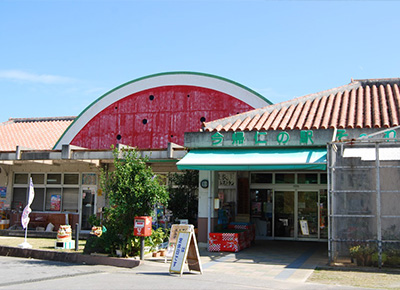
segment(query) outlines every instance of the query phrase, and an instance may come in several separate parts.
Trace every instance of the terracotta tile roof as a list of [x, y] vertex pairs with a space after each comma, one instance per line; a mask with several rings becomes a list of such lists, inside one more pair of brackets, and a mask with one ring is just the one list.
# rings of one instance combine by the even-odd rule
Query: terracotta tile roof
[[0, 124], [0, 151], [15, 151], [17, 145], [29, 148], [43, 150], [51, 150], [55, 144], [67, 128], [73, 121], [76, 117], [54, 117], [52, 118], [11, 118], [7, 121]]
[[393, 78], [389, 79], [378, 79], [352, 80], [350, 84], [321, 92], [304, 96], [288, 101], [272, 105], [240, 114], [206, 123], [203, 123], [203, 131], [241, 131], [264, 130], [299, 130], [340, 128], [387, 128], [399, 125], [400, 109], [400, 78]]

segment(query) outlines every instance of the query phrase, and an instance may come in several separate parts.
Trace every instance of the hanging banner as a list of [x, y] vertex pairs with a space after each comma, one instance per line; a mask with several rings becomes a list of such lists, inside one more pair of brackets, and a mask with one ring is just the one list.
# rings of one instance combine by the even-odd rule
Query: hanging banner
[[30, 220], [29, 215], [32, 210], [31, 211], [30, 205], [32, 204], [34, 197], [34, 188], [32, 180], [32, 178], [30, 178], [30, 183], [28, 197], [28, 202], [26, 206], [23, 211], [21, 218], [21, 224], [24, 229], [26, 229], [28, 225]]

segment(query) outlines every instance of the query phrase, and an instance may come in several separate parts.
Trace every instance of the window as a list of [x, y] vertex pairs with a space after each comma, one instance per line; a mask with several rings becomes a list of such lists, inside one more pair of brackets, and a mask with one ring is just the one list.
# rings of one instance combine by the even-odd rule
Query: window
[[[43, 211], [66, 212], [77, 212], [79, 207], [80, 177], [82, 176], [78, 173], [14, 173], [14, 179], [12, 209], [17, 210], [23, 209], [26, 205], [29, 186], [29, 178], [32, 178], [34, 188], [35, 196], [31, 206], [32, 211]], [[92, 173], [89, 173], [90, 178], [86, 180], [92, 184], [96, 184], [96, 174]]]
[[78, 212], [78, 204], [79, 188], [64, 188], [63, 192], [63, 196], [62, 205], [63, 211], [76, 212]]
[[38, 184], [44, 184], [45, 179], [45, 175], [43, 174], [31, 174], [32, 181], [34, 185], [34, 186]]
[[82, 175], [82, 185], [95, 185], [96, 183], [96, 174], [94, 173], [85, 173], [83, 174]]
[[318, 174], [316, 173], [299, 173], [298, 176], [298, 183], [301, 184], [318, 184]]
[[78, 185], [79, 183], [79, 174], [64, 174], [64, 184], [67, 185]]
[[271, 184], [273, 179], [271, 178], [273, 177], [272, 173], [253, 173], [255, 174], [251, 174], [251, 182], [254, 183], [267, 183]]
[[251, 180], [251, 184], [259, 184], [256, 186], [260, 186], [262, 184], [296, 184], [294, 183], [301, 184], [327, 184], [327, 174], [325, 173], [310, 172], [302, 173], [273, 173], [255, 172], [250, 174]]
[[327, 174], [320, 174], [320, 184], [327, 184]]
[[275, 174], [275, 183], [278, 184], [294, 184], [295, 180], [295, 174], [284, 174], [279, 173]]
[[31, 205], [31, 209], [34, 211], [43, 211], [44, 205], [45, 189], [43, 188], [35, 188], [34, 191], [35, 192], [35, 196]]
[[14, 177], [14, 184], [27, 184], [28, 182], [28, 174], [24, 173], [22, 174], [15, 174]]
[[48, 174], [47, 177], [47, 184], [61, 184], [61, 174]]
[[60, 211], [61, 209], [61, 188], [47, 188], [46, 191], [46, 199], [45, 210], [48, 211]]
[[14, 188], [13, 195], [13, 200], [12, 207], [13, 209], [22, 210], [26, 206], [27, 196], [27, 188]]

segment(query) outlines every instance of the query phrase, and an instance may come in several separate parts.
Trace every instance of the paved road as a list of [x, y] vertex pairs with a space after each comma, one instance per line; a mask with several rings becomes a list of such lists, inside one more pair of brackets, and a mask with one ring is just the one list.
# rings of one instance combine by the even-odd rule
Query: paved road
[[132, 269], [104, 266], [98, 266], [80, 265], [58, 262], [10, 257], [0, 257], [0, 289], [27, 289], [31, 290], [40, 289], [94, 289], [98, 290], [107, 289], [212, 289], [332, 289], [357, 289], [350, 287], [342, 287], [313, 284], [287, 279], [278, 279], [269, 275], [263, 275], [259, 272], [250, 272], [241, 274], [236, 271], [231, 271], [225, 267], [216, 267], [216, 262], [206, 262], [202, 275], [194, 272], [184, 272], [183, 276], [169, 274], [169, 264], [164, 264], [162, 260], [146, 260], [143, 265]]

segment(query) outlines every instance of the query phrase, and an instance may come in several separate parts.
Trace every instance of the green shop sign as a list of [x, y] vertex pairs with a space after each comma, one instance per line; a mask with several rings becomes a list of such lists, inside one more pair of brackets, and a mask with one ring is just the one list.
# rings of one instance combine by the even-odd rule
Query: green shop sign
[[[220, 132], [203, 132], [185, 133], [185, 146], [190, 148], [211, 147], [242, 147], [279, 146], [325, 146], [328, 142], [335, 141], [341, 141], [354, 139], [369, 135], [380, 131], [375, 129], [339, 129], [335, 131], [334, 129], [328, 129], [326, 130], [311, 130], [265, 131], [252, 131]], [[397, 134], [395, 130], [390, 130], [378, 135], [373, 136], [373, 138], [380, 138], [391, 139], [396, 138]]]

